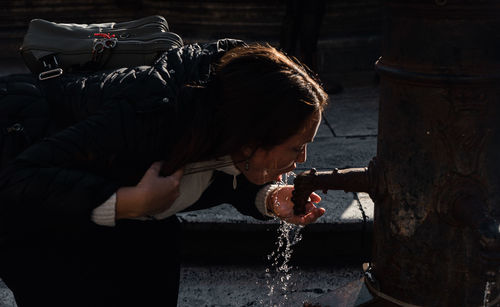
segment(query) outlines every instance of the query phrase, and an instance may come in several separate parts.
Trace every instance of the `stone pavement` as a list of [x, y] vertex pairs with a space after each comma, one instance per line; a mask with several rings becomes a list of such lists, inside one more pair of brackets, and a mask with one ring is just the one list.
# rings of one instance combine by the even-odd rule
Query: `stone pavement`
[[178, 307], [219, 306], [302, 306], [304, 302], [313, 302], [315, 298], [319, 297], [352, 281], [360, 279], [362, 272], [360, 267], [356, 265], [337, 265], [325, 267], [297, 267], [292, 270], [286, 286], [287, 291], [280, 290], [284, 283], [271, 282], [270, 274], [265, 272], [266, 266], [190, 266], [181, 268], [181, 284], [178, 302]]
[[[301, 301], [330, 291], [360, 277], [361, 263], [369, 259], [371, 247], [371, 232], [373, 220], [373, 203], [366, 193], [346, 193], [342, 191], [328, 191], [327, 195], [318, 191], [323, 200], [320, 204], [326, 209], [326, 214], [315, 223], [302, 229], [302, 240], [293, 247], [293, 256], [290, 263], [294, 268], [291, 272], [291, 284], [286, 292], [289, 300], [283, 301], [283, 294], [267, 296], [271, 287], [267, 284], [274, 278], [264, 271], [271, 266], [267, 257], [276, 248], [278, 221], [274, 220], [263, 222], [241, 215], [229, 205], [222, 205], [211, 209], [179, 214], [185, 233], [183, 253], [185, 261], [182, 267], [180, 289], [179, 306], [256, 306], [276, 304], [282, 306], [301, 306]], [[307, 162], [297, 168], [296, 173], [315, 167], [319, 170], [330, 170], [334, 168], [357, 167], [367, 166], [370, 160], [376, 155], [378, 108], [378, 89], [375, 84], [361, 87], [347, 87], [340, 94], [331, 95], [331, 101], [314, 142], [309, 145]], [[0, 280], [0, 307], [16, 306], [12, 294]], [[13, 64], [0, 63], [0, 75], [26, 71], [18, 62]]]
[[[287, 282], [287, 291], [279, 290], [284, 285], [272, 281], [264, 266], [225, 265], [209, 266], [185, 265], [181, 267], [181, 271], [178, 307], [226, 306], [302, 306], [304, 302], [308, 302], [360, 278], [363, 274], [360, 265], [349, 264], [345, 265], [333, 264], [326, 267], [294, 267], [290, 272], [290, 278]], [[0, 307], [17, 307], [12, 293], [0, 279]], [[42, 302], [40, 306], [48, 306]]]

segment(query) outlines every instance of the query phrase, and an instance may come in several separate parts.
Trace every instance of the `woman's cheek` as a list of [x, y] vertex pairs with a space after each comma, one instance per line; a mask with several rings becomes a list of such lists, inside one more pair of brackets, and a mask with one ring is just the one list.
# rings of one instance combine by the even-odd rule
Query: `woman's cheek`
[[260, 170], [262, 171], [255, 171], [247, 174], [246, 176], [249, 181], [255, 184], [261, 185], [271, 180], [267, 178], [268, 176], [268, 172], [264, 170]]

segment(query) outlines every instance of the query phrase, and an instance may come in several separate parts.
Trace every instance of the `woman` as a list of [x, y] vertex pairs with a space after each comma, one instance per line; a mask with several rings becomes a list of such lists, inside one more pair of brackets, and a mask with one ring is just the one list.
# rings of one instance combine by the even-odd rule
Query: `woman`
[[194, 44], [165, 52], [154, 65], [95, 73], [90, 75], [65, 75], [57, 87], [40, 85], [28, 76], [9, 77], [0, 81], [4, 95], [0, 104], [16, 103], [23, 106], [24, 132], [36, 141], [4, 166], [0, 174], [0, 228], [1, 248], [0, 275], [14, 293], [19, 306], [175, 306], [177, 299], [179, 264], [178, 253], [179, 233], [175, 213], [184, 210], [195, 210], [229, 202], [242, 213], [261, 219], [277, 216], [289, 222], [303, 225], [313, 222], [325, 212], [314, 205], [321, 199], [313, 193], [305, 215], [295, 217], [291, 200], [292, 186], [277, 185], [281, 174], [291, 171], [306, 158], [306, 148], [316, 133], [327, 98], [322, 88], [303, 67], [271, 47], [245, 44], [235, 40], [221, 40], [207, 45]]

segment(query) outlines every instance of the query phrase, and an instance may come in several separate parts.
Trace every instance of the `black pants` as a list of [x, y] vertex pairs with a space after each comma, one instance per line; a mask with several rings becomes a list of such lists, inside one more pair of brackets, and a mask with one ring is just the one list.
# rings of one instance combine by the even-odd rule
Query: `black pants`
[[68, 240], [67, 236], [57, 239], [39, 239], [35, 242], [19, 242], [1, 247], [0, 276], [13, 292], [19, 307], [48, 306], [177, 306], [180, 262], [179, 258], [180, 244], [180, 227], [176, 218], [170, 218], [162, 221], [121, 221], [115, 228], [99, 227], [85, 234]]

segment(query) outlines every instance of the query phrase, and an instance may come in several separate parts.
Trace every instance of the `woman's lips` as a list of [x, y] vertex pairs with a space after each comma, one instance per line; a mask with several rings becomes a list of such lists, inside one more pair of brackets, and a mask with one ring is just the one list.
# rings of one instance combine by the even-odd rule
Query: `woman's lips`
[[283, 175], [284, 174], [292, 171], [296, 168], [295, 163], [294, 165], [283, 171], [275, 178], [275, 181], [282, 181]]

